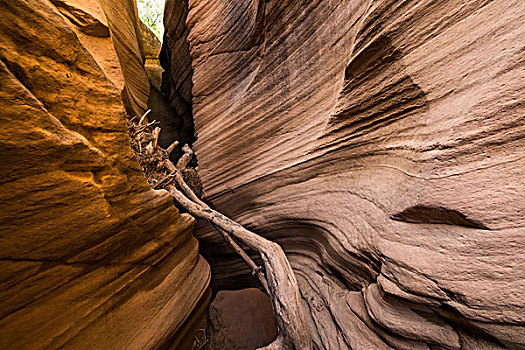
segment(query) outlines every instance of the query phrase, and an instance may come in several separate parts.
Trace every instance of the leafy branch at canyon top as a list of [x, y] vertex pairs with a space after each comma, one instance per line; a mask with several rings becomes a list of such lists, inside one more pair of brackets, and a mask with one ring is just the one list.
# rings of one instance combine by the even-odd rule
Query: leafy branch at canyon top
[[[153, 188], [161, 188], [167, 190], [178, 204], [194, 216], [205, 220], [211, 223], [235, 252], [239, 254], [250, 267], [258, 278], [271, 299], [278, 329], [278, 338], [264, 349], [311, 349], [312, 341], [296, 277], [282, 248], [276, 243], [268, 240], [248, 230], [241, 225], [220, 213], [212, 209], [197, 196], [194, 191], [185, 181], [184, 175], [192, 155], [191, 149], [186, 145], [182, 148], [186, 151], [175, 166], [169, 159], [169, 153], [177, 145], [177, 141], [166, 149], [159, 148], [158, 143], [160, 128], [154, 126], [155, 122], [147, 123], [146, 114], [136, 123], [132, 120], [128, 123], [130, 131], [132, 147], [138, 157], [139, 163], [148, 181]], [[264, 269], [258, 266], [240, 246], [238, 242], [259, 254], [264, 264]]]
[[137, 0], [137, 5], [139, 16], [146, 26], [152, 30], [158, 38], [162, 41], [163, 31], [164, 33], [163, 18], [165, 0]]

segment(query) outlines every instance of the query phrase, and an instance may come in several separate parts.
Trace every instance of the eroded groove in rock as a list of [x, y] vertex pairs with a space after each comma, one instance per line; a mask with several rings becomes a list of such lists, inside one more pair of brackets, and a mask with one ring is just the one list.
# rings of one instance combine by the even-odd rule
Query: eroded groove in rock
[[[189, 48], [193, 69], [193, 113], [198, 140], [194, 144], [205, 190], [216, 209], [280, 244], [288, 255], [307, 303], [316, 348], [397, 348], [523, 348], [525, 299], [523, 253], [524, 204], [523, 199], [524, 100], [524, 30], [525, 6], [519, 0], [487, 1], [311, 1], [267, 1], [260, 16], [260, 2], [190, 0], [187, 20]], [[197, 229], [204, 251], [215, 265], [215, 286], [223, 289], [237, 275], [237, 287], [246, 286], [246, 271], [241, 261], [234, 261], [210, 227], [199, 224]], [[411, 328], [417, 318], [430, 318], [428, 333]], [[168, 36], [178, 30], [167, 25]], [[474, 332], [469, 327], [474, 324], [481, 330]]]
[[77, 0], [50, 0], [59, 10], [65, 16], [75, 25], [79, 27], [81, 31], [91, 36], [104, 38], [110, 36], [109, 29], [108, 29], [104, 13], [98, 9], [97, 3], [88, 8], [83, 8], [82, 4]]
[[392, 219], [402, 221], [416, 223], [424, 223], [445, 224], [462, 226], [480, 229], [488, 229], [483, 224], [472, 220], [468, 218], [463, 214], [455, 210], [441, 207], [436, 207], [419, 205], [405, 209], [401, 212], [392, 215]]

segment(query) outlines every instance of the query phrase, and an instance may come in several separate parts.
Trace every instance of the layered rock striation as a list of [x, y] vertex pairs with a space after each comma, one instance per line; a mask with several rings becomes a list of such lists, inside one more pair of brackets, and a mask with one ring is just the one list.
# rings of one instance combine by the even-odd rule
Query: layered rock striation
[[[173, 102], [187, 84], [184, 77], [193, 72], [192, 105], [197, 139], [194, 144], [207, 197], [217, 209], [283, 246], [298, 277], [317, 349], [524, 349], [525, 251], [524, 150], [525, 8], [523, 1], [388, 1], [238, 1], [168, 0], [166, 28], [169, 45], [164, 48], [163, 65], [171, 67], [169, 90]], [[200, 224], [198, 234], [214, 269], [214, 284], [219, 289], [250, 285], [249, 272], [240, 260], [235, 260], [211, 228]], [[180, 39], [188, 35], [190, 66]]]
[[223, 290], [218, 292], [216, 297], [209, 306], [207, 330], [207, 349], [212, 350], [235, 349], [256, 349], [272, 343], [276, 338], [278, 333], [274, 313], [273, 315], [272, 304], [268, 296], [258, 289], [252, 288], [242, 290], [228, 291]]
[[180, 214], [165, 191], [154, 191], [148, 186], [130, 148], [121, 89], [127, 97], [129, 110], [141, 113], [147, 106], [148, 92], [140, 86], [149, 87], [141, 56], [133, 1], [88, 1], [0, 0], [0, 99], [2, 107], [0, 135], [1, 164], [0, 191], [0, 349], [131, 349], [180, 348], [203, 312], [209, 298], [208, 286], [210, 274], [208, 265], [198, 253], [198, 243], [192, 235], [194, 219], [186, 214]]

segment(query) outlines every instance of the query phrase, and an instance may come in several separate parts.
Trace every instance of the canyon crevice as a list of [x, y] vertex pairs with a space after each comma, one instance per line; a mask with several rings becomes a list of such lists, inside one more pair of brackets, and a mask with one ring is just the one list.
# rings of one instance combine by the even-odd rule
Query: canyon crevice
[[[179, 211], [166, 191], [153, 190], [146, 181], [131, 148], [125, 120], [151, 109], [150, 119], [160, 120], [162, 148], [179, 139], [178, 158], [187, 142], [195, 152], [206, 201], [213, 208], [283, 248], [297, 277], [315, 349], [397, 349], [432, 350], [525, 349], [525, 106], [525, 2], [517, 0], [413, 0], [317, 0], [306, 2], [287, 0], [166, 0], [164, 24], [166, 29], [162, 46], [138, 19], [135, 0], [0, 0], [0, 84], [1, 122], [0, 233], [0, 349], [192, 349], [197, 330], [203, 330], [211, 298], [217, 296], [209, 313], [212, 349], [242, 343], [251, 331], [258, 346], [276, 334], [263, 297], [251, 288], [260, 286], [249, 267], [233, 253], [211, 226]], [[220, 327], [249, 327], [236, 335]], [[257, 322], [264, 323], [263, 331], [254, 330]]]

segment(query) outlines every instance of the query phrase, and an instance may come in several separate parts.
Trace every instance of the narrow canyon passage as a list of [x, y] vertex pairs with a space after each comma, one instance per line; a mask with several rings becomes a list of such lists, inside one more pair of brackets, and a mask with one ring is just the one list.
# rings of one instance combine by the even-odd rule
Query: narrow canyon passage
[[[518, 0], [382, 0], [316, 1], [270, 0], [165, 0], [163, 44], [140, 20], [135, 0], [0, 0], [0, 101], [1, 105], [0, 258], [0, 349], [247, 349], [266, 344], [277, 335], [269, 301], [248, 265], [238, 258], [213, 227], [176, 207], [167, 191], [151, 189], [130, 146], [127, 121], [150, 110], [148, 121], [157, 120], [162, 130], [158, 143], [163, 149], [179, 141], [170, 158], [176, 162], [187, 143], [197, 155], [190, 165], [206, 204], [283, 248], [297, 279], [314, 349], [411, 349], [432, 350], [525, 349], [525, 187], [523, 150], [525, 146], [525, 2]], [[257, 265], [263, 262], [249, 249]]]

